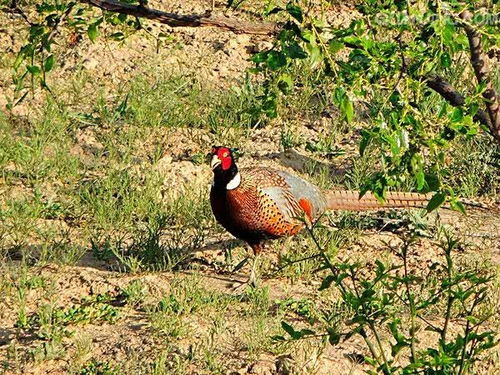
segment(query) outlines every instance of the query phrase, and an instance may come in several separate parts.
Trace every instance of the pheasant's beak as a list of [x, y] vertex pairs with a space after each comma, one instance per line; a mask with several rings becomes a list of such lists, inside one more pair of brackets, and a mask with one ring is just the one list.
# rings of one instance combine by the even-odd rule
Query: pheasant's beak
[[213, 155], [210, 165], [212, 170], [213, 170], [218, 167], [221, 163], [221, 161], [217, 155]]

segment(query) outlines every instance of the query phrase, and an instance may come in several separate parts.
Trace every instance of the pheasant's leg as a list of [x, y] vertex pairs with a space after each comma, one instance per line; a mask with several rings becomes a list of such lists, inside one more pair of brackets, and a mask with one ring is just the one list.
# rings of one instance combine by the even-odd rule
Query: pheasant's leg
[[253, 287], [257, 287], [257, 277], [256, 275], [257, 271], [257, 267], [259, 254], [254, 254], [252, 262], [252, 266], [249, 281], [248, 279], [248, 284]]
[[245, 282], [233, 288], [234, 291], [242, 289], [246, 287], [247, 285], [253, 288], [257, 287], [257, 271], [258, 259], [260, 252], [262, 248], [262, 246], [259, 242], [259, 244], [251, 244], [252, 249], [254, 254], [253, 255], [251, 271], [249, 279]]

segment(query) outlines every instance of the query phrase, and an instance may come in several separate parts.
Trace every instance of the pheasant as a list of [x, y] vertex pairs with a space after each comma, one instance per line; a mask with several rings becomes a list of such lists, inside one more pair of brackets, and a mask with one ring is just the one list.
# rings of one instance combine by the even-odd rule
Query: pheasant
[[385, 203], [381, 204], [373, 194], [368, 193], [359, 199], [359, 193], [354, 191], [322, 191], [316, 186], [299, 177], [284, 171], [269, 168], [255, 167], [238, 169], [230, 147], [214, 146], [211, 152], [211, 166], [214, 176], [210, 194], [211, 207], [216, 220], [232, 235], [248, 243], [255, 255], [249, 282], [255, 286], [255, 267], [258, 255], [262, 250], [265, 241], [282, 237], [296, 235], [303, 227], [305, 222], [313, 223], [327, 210], [370, 210], [380, 208], [401, 208], [426, 207], [429, 197], [423, 194], [394, 192], [388, 193]]

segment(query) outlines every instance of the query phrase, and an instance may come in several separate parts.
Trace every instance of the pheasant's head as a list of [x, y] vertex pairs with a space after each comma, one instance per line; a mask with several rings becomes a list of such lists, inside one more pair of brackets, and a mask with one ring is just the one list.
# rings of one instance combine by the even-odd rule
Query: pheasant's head
[[221, 146], [213, 146], [211, 153], [211, 160], [210, 164], [214, 174], [214, 182], [213, 186], [219, 188], [224, 188], [228, 190], [234, 189], [239, 186], [241, 179], [234, 159], [232, 150], [229, 148]]
[[232, 152], [230, 148], [219, 146], [213, 146], [211, 153], [211, 167], [214, 172], [217, 170], [228, 171], [231, 167], [231, 166], [235, 165]]

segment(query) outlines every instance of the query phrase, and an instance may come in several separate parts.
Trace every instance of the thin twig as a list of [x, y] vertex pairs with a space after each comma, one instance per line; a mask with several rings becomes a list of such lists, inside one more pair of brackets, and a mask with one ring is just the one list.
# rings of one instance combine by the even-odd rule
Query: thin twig
[[279, 29], [279, 24], [265, 22], [255, 23], [245, 22], [241, 20], [237, 20], [222, 16], [211, 15], [210, 13], [194, 15], [181, 15], [150, 8], [144, 6], [127, 4], [114, 0], [82, 0], [79, 2], [88, 4], [92, 6], [100, 8], [107, 11], [120, 13], [142, 18], [147, 18], [167, 25], [173, 27], [216, 27], [229, 30], [235, 33], [262, 35], [271, 35], [276, 34]]
[[54, 25], [52, 29], [47, 38], [47, 42], [49, 43], [50, 41], [55, 35], [58, 30], [58, 26], [68, 17], [75, 5], [75, 3], [71, 3], [66, 10], [57, 21]]
[[11, 13], [20, 15], [30, 26], [34, 26], [35, 24], [29, 20], [29, 19], [22, 9], [18, 7], [17, 2], [17, 0], [13, 0], [9, 6], [9, 7], [4, 8], [1, 10], [7, 13]]
[[407, 291], [409, 304], [410, 304], [411, 333], [410, 338], [411, 336], [411, 348], [410, 346], [411, 354], [411, 359], [414, 364], [416, 360], [415, 337], [416, 339], [415, 319], [416, 313], [415, 302], [413, 297], [408, 279], [408, 251], [410, 244], [409, 242], [405, 241], [402, 250], [403, 263], [404, 271], [404, 283]]

